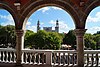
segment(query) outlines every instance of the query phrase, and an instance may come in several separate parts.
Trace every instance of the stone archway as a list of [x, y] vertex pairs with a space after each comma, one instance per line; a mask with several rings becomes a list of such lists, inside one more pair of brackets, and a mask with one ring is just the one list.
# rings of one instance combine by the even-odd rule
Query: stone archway
[[16, 12], [12, 6], [10, 4], [6, 3], [2, 2], [4, 3], [0, 3], [0, 9], [3, 9], [8, 11], [12, 16], [15, 23], [14, 22], [16, 28], [17, 26], [18, 18]]
[[[78, 18], [79, 20], [78, 15], [74, 8], [69, 4], [65, 1], [66, 2], [60, 1], [51, 1], [47, 0], [49, 1], [37, 1], [32, 3], [28, 3], [26, 7], [25, 8], [27, 9], [21, 12], [22, 14], [21, 18], [21, 22], [23, 22], [22, 27], [22, 29], [24, 29], [26, 24], [26, 22], [32, 13], [34, 13], [37, 9], [47, 6], [55, 6], [61, 8], [67, 12], [71, 15], [74, 21], [75, 26], [77, 29], [79, 25], [79, 21]], [[24, 8], [23, 7], [23, 9], [24, 9]]]
[[92, 3], [88, 2], [89, 4], [84, 8], [86, 8], [84, 13], [86, 14], [83, 16], [83, 20], [86, 27], [86, 20], [91, 11], [95, 8], [99, 6], [100, 6], [100, 1], [98, 0], [96, 0]]
[[[54, 6], [59, 7], [63, 9], [71, 15], [75, 23], [76, 31], [75, 29], [77, 39], [78, 49], [77, 48], [78, 54], [78, 61], [77, 59], [79, 67], [83, 67], [84, 65], [84, 52], [83, 47], [84, 43], [83, 39], [84, 41], [83, 37], [86, 30], [85, 29], [85, 22], [88, 15], [93, 9], [94, 8], [100, 5], [100, 0], [76, 0], [78, 1], [71, 0], [12, 0], [14, 1], [7, 0], [0, 0], [0, 8], [1, 8], [5, 9], [11, 13], [14, 19], [16, 28], [17, 32], [16, 30], [17, 38], [17, 58], [16, 63], [19, 65], [21, 65], [21, 45], [23, 45], [23, 37], [24, 31], [23, 29], [25, 28], [26, 22], [30, 15], [36, 11], [38, 9], [42, 7], [49, 6]], [[19, 6], [20, 3], [20, 10], [17, 10], [14, 4], [15, 2], [16, 1], [18, 1], [17, 5]]]

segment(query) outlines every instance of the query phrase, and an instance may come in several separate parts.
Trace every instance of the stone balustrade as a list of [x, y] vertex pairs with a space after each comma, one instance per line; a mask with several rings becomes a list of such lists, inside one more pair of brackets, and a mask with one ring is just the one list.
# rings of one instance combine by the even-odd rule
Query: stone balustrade
[[14, 49], [2, 48], [0, 48], [0, 62], [5, 62], [12, 63], [16, 63], [16, 50]]
[[[27, 49], [23, 49], [22, 52], [22, 64], [26, 64], [41, 65], [46, 65], [61, 66], [67, 66], [67, 67], [71, 66], [75, 67], [73, 66], [77, 66], [77, 51], [75, 50], [37, 50]], [[98, 67], [100, 63], [100, 50], [84, 50], [84, 66], [86, 67], [93, 66], [91, 67], [95, 66]], [[0, 62], [11, 63], [16, 63], [16, 51], [15, 49], [1, 48], [0, 49]]]
[[85, 50], [84, 53], [84, 66], [87, 67], [99, 67], [100, 65], [100, 50]]

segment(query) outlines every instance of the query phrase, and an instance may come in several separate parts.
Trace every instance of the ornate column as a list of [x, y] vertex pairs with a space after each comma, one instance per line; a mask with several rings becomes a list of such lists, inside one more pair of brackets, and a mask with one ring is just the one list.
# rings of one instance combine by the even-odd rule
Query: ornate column
[[16, 61], [16, 66], [19, 67], [21, 66], [21, 61], [22, 51], [21, 50], [23, 49], [24, 41], [24, 30], [16, 30], [16, 52], [17, 56]]
[[83, 37], [86, 31], [86, 29], [75, 29], [74, 31], [76, 36], [77, 46], [77, 53], [78, 51], [77, 57], [77, 61], [78, 67], [84, 67], [84, 37]]

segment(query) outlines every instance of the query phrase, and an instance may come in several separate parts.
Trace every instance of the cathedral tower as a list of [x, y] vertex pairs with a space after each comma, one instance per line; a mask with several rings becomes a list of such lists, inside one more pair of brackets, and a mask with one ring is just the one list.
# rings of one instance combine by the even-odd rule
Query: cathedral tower
[[37, 26], [37, 33], [40, 29], [40, 21], [38, 19]]
[[57, 19], [56, 22], [55, 32], [59, 33], [59, 24]]

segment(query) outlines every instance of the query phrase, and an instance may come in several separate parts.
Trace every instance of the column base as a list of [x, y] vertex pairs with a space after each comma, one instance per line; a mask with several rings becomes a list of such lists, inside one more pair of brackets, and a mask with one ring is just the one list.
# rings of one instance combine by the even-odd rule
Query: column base
[[77, 65], [77, 67], [84, 67], [84, 63], [83, 65]]
[[23, 67], [23, 65], [21, 64], [16, 64], [16, 66], [14, 67]]

